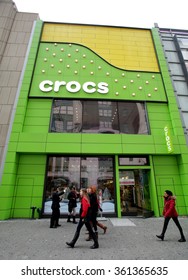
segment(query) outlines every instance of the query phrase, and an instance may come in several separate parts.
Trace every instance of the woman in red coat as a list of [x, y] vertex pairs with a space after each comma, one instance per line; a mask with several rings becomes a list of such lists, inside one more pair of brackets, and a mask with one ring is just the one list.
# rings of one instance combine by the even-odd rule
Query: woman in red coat
[[167, 229], [168, 224], [171, 218], [172, 218], [174, 222], [178, 228], [180, 232], [181, 238], [177, 241], [181, 242], [185, 242], [186, 240], [184, 236], [183, 231], [178, 219], [178, 214], [175, 208], [175, 199], [176, 199], [173, 195], [173, 194], [170, 190], [166, 190], [164, 193], [164, 206], [163, 215], [165, 219], [164, 218], [164, 222], [163, 229], [161, 235], [156, 235], [157, 237], [163, 241], [164, 239], [165, 233]]
[[70, 242], [66, 242], [67, 245], [73, 248], [74, 248], [74, 246], [79, 237], [81, 229], [85, 223], [85, 225], [88, 231], [94, 242], [94, 244], [89, 248], [94, 249], [95, 249], [99, 247], [98, 240], [96, 235], [93, 231], [90, 223], [91, 221], [90, 205], [90, 201], [86, 189], [81, 189], [80, 192], [81, 202], [80, 215], [80, 219], [74, 236], [72, 241]]

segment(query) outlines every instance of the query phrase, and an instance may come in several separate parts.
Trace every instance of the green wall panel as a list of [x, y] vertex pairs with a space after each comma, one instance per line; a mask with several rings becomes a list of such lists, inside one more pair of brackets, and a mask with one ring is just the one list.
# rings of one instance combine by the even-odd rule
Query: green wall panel
[[33, 192], [33, 186], [34, 182], [33, 178], [23, 177], [18, 177], [17, 180], [17, 184], [16, 182], [17, 186], [16, 195], [18, 197], [22, 196], [23, 197], [31, 197]]
[[81, 147], [81, 151], [84, 155], [86, 153], [89, 154], [95, 154], [99, 155], [108, 154], [108, 155], [111, 154], [113, 155], [118, 153], [121, 154], [122, 152], [122, 146], [117, 144], [118, 145], [112, 146], [112, 144], [99, 143], [97, 144], [92, 144], [86, 143], [88, 144], [83, 144]]
[[[38, 208], [42, 208], [42, 200], [43, 196], [44, 182], [46, 166], [46, 155], [36, 155], [24, 154], [20, 156], [19, 165], [17, 173], [16, 183], [15, 190], [15, 198], [13, 202], [14, 207], [13, 208], [13, 218], [19, 217], [25, 218], [29, 218], [31, 215], [31, 207], [34, 206]], [[36, 215], [37, 217], [37, 212]]]
[[50, 143], [64, 143], [62, 142], [67, 143], [81, 143], [83, 135], [79, 133], [75, 134], [77, 133], [71, 133], [67, 134], [65, 133], [48, 133], [47, 138], [47, 142]]
[[15, 218], [31, 218], [32, 216], [32, 214], [31, 209], [27, 208], [23, 209], [25, 208], [14, 208], [12, 212], [12, 217]]
[[[24, 126], [23, 132], [28, 133], [36, 132], [35, 133], [37, 134], [40, 133], [38, 134], [43, 133], [47, 133], [47, 132], [49, 128], [49, 126], [38, 126], [32, 125], [34, 126], [29, 125], [28, 126]], [[37, 138], [37, 135], [36, 136]]]
[[67, 154], [68, 152], [68, 154], [75, 153], [81, 153], [81, 145], [82, 144], [78, 143], [79, 144], [66, 142], [64, 143], [47, 143], [46, 146], [46, 153], [58, 153], [62, 154], [63, 153]]
[[139, 140], [138, 143], [134, 145], [130, 143], [125, 143], [122, 148], [122, 152], [126, 154], [151, 154], [155, 153], [155, 149], [154, 145], [142, 144], [139, 143]]
[[[130, 143], [138, 145], [138, 143], [141, 144], [149, 144], [153, 145], [154, 142], [153, 141], [154, 139], [152, 135], [131, 135], [123, 134], [121, 135], [122, 141], [123, 144]], [[138, 148], [139, 150], [139, 147]]]
[[147, 103], [147, 108], [149, 121], [151, 133], [153, 135], [164, 135], [164, 128], [167, 124], [168, 126], [172, 136], [173, 134], [173, 132], [171, 119], [169, 113], [168, 104], [152, 103]]
[[14, 185], [15, 181], [16, 175], [11, 173], [6, 173], [6, 171], [5, 169], [3, 176], [1, 184], [3, 186], [10, 186]]
[[99, 143], [104, 144], [102, 143], [112, 144], [116, 144], [121, 143], [122, 139], [120, 134], [114, 134], [113, 137], [108, 134], [81, 134], [82, 136], [81, 141], [82, 139], [82, 143]]
[[21, 152], [25, 153], [23, 152], [27, 153], [28, 152], [37, 153], [44, 153], [46, 149], [46, 143], [30, 142], [31, 143], [27, 142], [19, 142], [17, 146], [17, 151], [23, 153]]
[[183, 195], [183, 190], [181, 182], [181, 177], [179, 172], [179, 168], [177, 162], [177, 158], [174, 156], [153, 156], [153, 160], [155, 177], [157, 193], [160, 212], [161, 216], [162, 214], [164, 204], [162, 196], [163, 196], [165, 189], [169, 189], [176, 195], [178, 203], [178, 210], [181, 215], [185, 215], [186, 214], [185, 201], [184, 202], [185, 197]]
[[23, 132], [45, 132], [47, 133], [49, 129], [50, 120], [51, 108], [52, 101], [50, 100], [39, 100], [29, 99], [28, 101], [27, 110], [24, 123]]

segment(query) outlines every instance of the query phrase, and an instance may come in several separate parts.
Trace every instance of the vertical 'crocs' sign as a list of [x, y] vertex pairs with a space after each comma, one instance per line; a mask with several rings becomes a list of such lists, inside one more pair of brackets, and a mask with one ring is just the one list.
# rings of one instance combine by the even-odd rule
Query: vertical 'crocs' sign
[[167, 147], [168, 153], [173, 153], [174, 150], [171, 137], [170, 134], [170, 132], [168, 126], [165, 126], [164, 129], [166, 143]]

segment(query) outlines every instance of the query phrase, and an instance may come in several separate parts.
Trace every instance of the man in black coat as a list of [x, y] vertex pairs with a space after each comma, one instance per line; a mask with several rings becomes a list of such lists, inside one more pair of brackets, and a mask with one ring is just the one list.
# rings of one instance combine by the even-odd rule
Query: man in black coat
[[51, 204], [52, 213], [50, 223], [50, 228], [56, 228], [61, 225], [59, 223], [60, 213], [60, 203], [61, 199], [60, 197], [64, 192], [65, 191], [59, 192], [59, 188], [58, 187], [54, 187], [53, 193], [52, 196], [52, 206]]

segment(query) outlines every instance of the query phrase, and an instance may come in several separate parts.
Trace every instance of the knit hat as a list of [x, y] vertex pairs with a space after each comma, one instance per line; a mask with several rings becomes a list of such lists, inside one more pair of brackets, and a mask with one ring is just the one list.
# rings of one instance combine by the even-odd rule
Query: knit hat
[[169, 190], [165, 190], [165, 192], [166, 192], [168, 196], [172, 196], [174, 194]]

